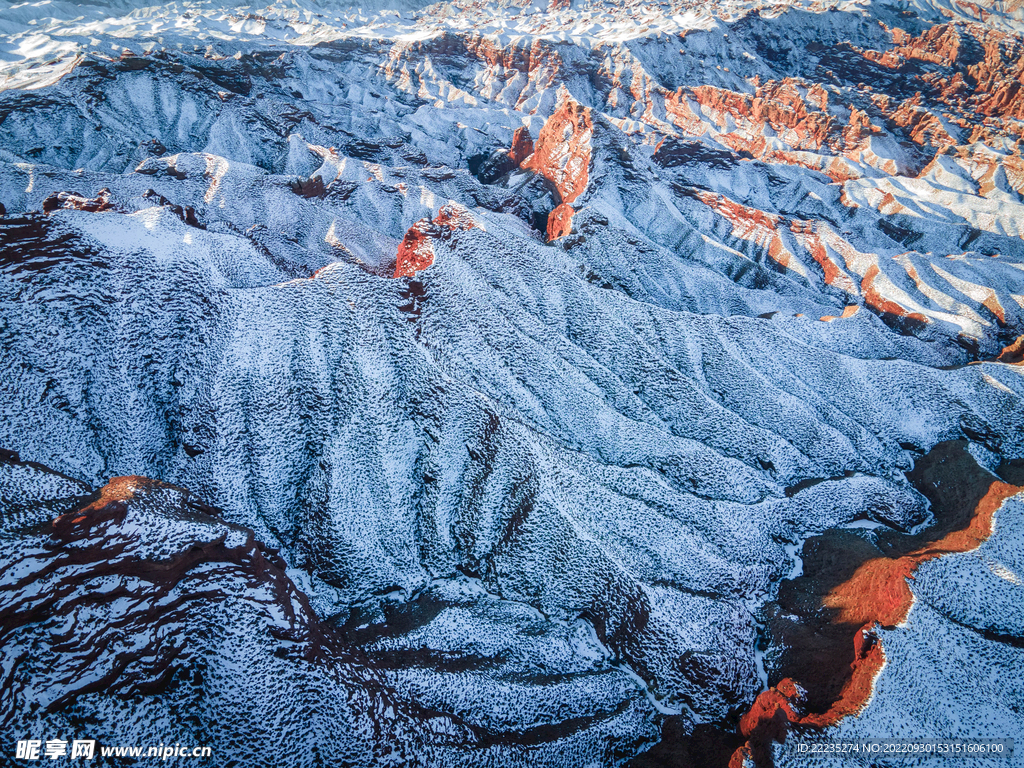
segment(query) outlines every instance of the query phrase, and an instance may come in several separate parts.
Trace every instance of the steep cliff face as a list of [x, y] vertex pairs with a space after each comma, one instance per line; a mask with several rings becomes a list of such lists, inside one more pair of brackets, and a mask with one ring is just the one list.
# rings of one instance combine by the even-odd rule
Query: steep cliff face
[[[586, 190], [589, 180], [593, 126], [589, 110], [573, 100], [566, 92], [562, 92], [558, 107], [545, 121], [531, 155], [519, 163], [521, 168], [535, 171], [552, 183], [557, 193], [556, 206], [549, 216], [547, 223], [547, 236], [549, 241], [571, 233], [572, 205]], [[514, 136], [512, 156], [526, 148], [521, 146], [517, 148]]]
[[1019, 464], [1024, 456], [1024, 189], [1021, 9], [1010, 4], [781, 4], [501, 3], [389, 4], [367, 9], [299, 0], [246, 12], [211, 0], [176, 9], [56, 3], [42, 17], [22, 4], [0, 18], [0, 341], [0, 567], [1, 663], [15, 681], [0, 694], [4, 733], [82, 735], [118, 745], [168, 724], [177, 739], [227, 744], [253, 766], [299, 733], [277, 764], [416, 765], [784, 765], [793, 739], [888, 736], [987, 735], [1021, 738], [1019, 685], [989, 680], [990, 697], [956, 670], [992, 661], [1002, 673], [1021, 669]]

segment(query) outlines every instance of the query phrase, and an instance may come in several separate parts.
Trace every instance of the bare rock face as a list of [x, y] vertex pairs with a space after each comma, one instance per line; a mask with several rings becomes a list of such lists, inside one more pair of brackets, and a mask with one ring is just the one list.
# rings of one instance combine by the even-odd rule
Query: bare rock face
[[721, 4], [604, 2], [394, 4], [361, 8], [305, 0], [242, 11], [219, 0], [141, 9], [131, 0], [90, 6], [56, 0], [0, 12], [0, 516], [0, 725], [20, 738], [89, 738], [104, 746], [173, 740], [215, 746], [214, 765], [480, 766], [787, 766], [795, 739], [1024, 737], [1020, 605], [1024, 431], [1024, 63], [1020, 3]]
[[534, 153], [534, 143], [529, 131], [526, 127], [522, 126], [515, 130], [508, 155], [511, 161], [517, 166], [521, 165]]
[[450, 202], [441, 208], [434, 220], [422, 219], [409, 228], [398, 249], [394, 277], [412, 277], [418, 272], [430, 266], [434, 260], [433, 240], [449, 238], [452, 232], [468, 230], [475, 227], [472, 217], [466, 209]]
[[110, 189], [103, 188], [94, 199], [87, 199], [73, 192], [65, 192], [52, 194], [44, 200], [41, 207], [44, 213], [50, 213], [59, 208], [96, 212], [110, 210], [113, 206], [110, 201]]
[[409, 228], [398, 249], [394, 277], [411, 277], [417, 272], [430, 266], [434, 260], [434, 253], [431, 239], [438, 232], [429, 219], [422, 219]]
[[[549, 241], [570, 234], [573, 211], [571, 204], [587, 189], [591, 159], [591, 140], [594, 132], [589, 109], [580, 105], [565, 92], [560, 94], [559, 105], [542, 127], [531, 155], [520, 162], [522, 168], [535, 171], [552, 183], [557, 194], [557, 205], [549, 216], [547, 224], [547, 237]], [[517, 147], [514, 138], [512, 156], [526, 149], [524, 141], [520, 138], [521, 146]]]

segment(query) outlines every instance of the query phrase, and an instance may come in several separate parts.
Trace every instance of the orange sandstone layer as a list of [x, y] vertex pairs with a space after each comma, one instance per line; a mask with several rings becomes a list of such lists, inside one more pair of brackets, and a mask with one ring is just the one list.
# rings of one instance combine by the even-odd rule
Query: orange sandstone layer
[[998, 356], [997, 361], [1013, 365], [1024, 365], [1024, 336], [1018, 336], [1015, 341], [1005, 347]]
[[55, 532], [59, 535], [73, 530], [87, 528], [106, 520], [123, 518], [126, 509], [124, 504], [133, 498], [137, 490], [159, 486], [159, 482], [140, 476], [123, 476], [113, 478], [95, 494], [95, 498], [89, 504], [74, 512], [63, 515], [55, 519], [52, 524]]

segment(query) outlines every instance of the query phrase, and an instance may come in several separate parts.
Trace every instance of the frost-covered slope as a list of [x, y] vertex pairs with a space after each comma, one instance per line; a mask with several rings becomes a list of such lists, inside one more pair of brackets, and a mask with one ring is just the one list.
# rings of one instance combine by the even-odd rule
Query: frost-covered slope
[[[387, 743], [402, 743], [400, 764], [617, 765], [633, 758], [679, 765], [709, 730], [726, 758], [745, 741], [736, 722], [778, 673], [766, 651], [765, 616], [806, 537], [849, 524], [907, 531], [934, 521], [928, 502], [903, 474], [940, 441], [965, 439], [988, 470], [1024, 457], [1024, 239], [1022, 11], [1011, 4], [552, 4], [391, 5], [369, 12], [330, 2], [240, 8], [221, 3], [86, 5], [20, 3], [0, 11], [0, 370], [0, 445], [11, 452], [4, 529], [45, 549], [53, 489], [32, 473], [58, 472], [96, 489], [115, 476], [143, 476], [186, 489], [225, 521], [282, 553], [280, 578], [309, 596], [301, 621], [347, 655], [277, 695], [294, 712], [343, 690], [381, 690], [332, 711], [310, 711], [302, 744], [315, 743], [342, 716], [376, 733], [351, 765], [386, 764]], [[183, 734], [174, 697], [226, 695], [184, 683], [146, 710], [112, 716], [108, 739], [126, 742], [168, 717]], [[3, 714], [28, 728], [26, 693], [45, 684], [25, 667]], [[199, 633], [182, 642], [194, 655], [159, 668], [179, 677], [221, 647]], [[25, 644], [51, 642], [33, 614], [16, 613]], [[906, 687], [871, 704], [890, 714], [919, 692]], [[258, 610], [257, 644], [280, 611], [226, 607], [225, 616]], [[192, 734], [227, 739], [236, 715], [222, 717]], [[5, 582], [4, 605], [17, 605], [24, 580]], [[915, 638], [907, 632], [881, 645], [894, 654]], [[254, 585], [222, 590], [250, 606]], [[40, 510], [24, 523], [18, 493]], [[112, 705], [99, 695], [74, 716]]]

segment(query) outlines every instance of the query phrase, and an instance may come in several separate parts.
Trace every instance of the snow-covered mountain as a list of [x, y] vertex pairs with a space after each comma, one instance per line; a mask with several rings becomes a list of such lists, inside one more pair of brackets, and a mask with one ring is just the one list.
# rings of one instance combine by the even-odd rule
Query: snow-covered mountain
[[1024, 506], [1024, 10], [1019, 2], [490, 2], [279, 2], [264, 8], [234, 2], [51, 1], [0, 7], [0, 568], [0, 715], [8, 758], [20, 739], [89, 738], [104, 744], [211, 744], [216, 765], [576, 766], [795, 765], [793, 738], [1022, 738]]

